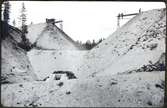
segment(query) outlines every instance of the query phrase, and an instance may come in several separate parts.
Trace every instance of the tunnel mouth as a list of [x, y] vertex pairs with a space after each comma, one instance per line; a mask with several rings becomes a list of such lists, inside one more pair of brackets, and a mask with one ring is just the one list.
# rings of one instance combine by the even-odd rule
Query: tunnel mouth
[[55, 74], [54, 80], [55, 79], [56, 80], [60, 80], [63, 75], [64, 75], [68, 78], [66, 79], [77, 79], [77, 78], [73, 72], [71, 71], [55, 71], [51, 74]]

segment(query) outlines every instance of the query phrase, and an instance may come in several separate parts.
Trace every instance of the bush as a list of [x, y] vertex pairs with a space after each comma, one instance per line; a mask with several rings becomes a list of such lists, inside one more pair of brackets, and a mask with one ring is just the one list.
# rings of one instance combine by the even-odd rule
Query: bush
[[18, 43], [19, 46], [26, 51], [30, 51], [34, 46], [35, 48], [35, 44], [31, 44], [29, 40], [24, 36], [22, 36], [22, 40], [21, 43]]
[[33, 47], [33, 45], [31, 43], [27, 42], [23, 43], [25, 42], [20, 42], [22, 43], [18, 43], [19, 47], [20, 47], [26, 51], [30, 51]]

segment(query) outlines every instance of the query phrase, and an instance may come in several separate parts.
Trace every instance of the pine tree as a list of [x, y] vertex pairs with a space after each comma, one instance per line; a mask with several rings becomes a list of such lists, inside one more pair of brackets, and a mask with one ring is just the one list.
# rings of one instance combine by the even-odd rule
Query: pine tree
[[85, 44], [86, 49], [90, 50], [91, 48], [91, 41], [89, 40], [87, 40]]
[[26, 13], [26, 9], [24, 3], [22, 3], [21, 14], [19, 20], [20, 18], [21, 24], [21, 29], [24, 35], [25, 34], [27, 33], [27, 29], [26, 25], [27, 27], [26, 23], [27, 19]]
[[105, 38], [102, 39], [101, 37], [98, 42], [98, 44], [102, 42], [104, 39]]
[[32, 45], [26, 37], [26, 35], [28, 32], [28, 28], [26, 24], [27, 18], [26, 13], [26, 9], [24, 3], [22, 3], [21, 14], [19, 18], [21, 23], [22, 38], [22, 43], [20, 44], [20, 48], [21, 47], [27, 51], [29, 51], [32, 47]]
[[26, 35], [25, 37], [26, 34], [27, 32], [28, 34], [26, 22], [27, 20], [26, 13], [26, 9], [24, 3], [22, 3], [21, 14], [19, 18], [19, 19], [21, 23], [22, 39], [23, 43], [27, 42], [26, 41]]
[[5, 1], [4, 4], [3, 18], [5, 23], [9, 23], [9, 18], [10, 20], [9, 16], [10, 10], [10, 6], [9, 1]]
[[9, 1], [5, 1], [4, 4], [3, 17], [3, 22], [4, 20], [2, 27], [2, 39], [3, 39], [7, 36], [9, 32], [8, 33], [9, 29], [9, 25], [8, 27], [9, 19], [10, 19], [9, 16], [10, 10], [10, 6]]
[[94, 39], [93, 38], [92, 47], [96, 46], [96, 43]]

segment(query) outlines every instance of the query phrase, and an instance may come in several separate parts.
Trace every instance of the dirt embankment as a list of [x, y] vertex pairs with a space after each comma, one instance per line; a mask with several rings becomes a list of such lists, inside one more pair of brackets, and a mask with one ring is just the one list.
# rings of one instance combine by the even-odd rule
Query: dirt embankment
[[28, 81], [32, 81], [37, 79], [37, 78], [35, 74], [27, 56], [27, 54], [25, 50], [19, 47], [19, 45], [18, 45], [21, 41], [21, 31], [15, 27], [9, 26], [9, 28], [8, 35], [4, 36], [4, 37], [1, 41], [1, 49], [2, 53], [1, 58], [1, 83], [12, 83]]

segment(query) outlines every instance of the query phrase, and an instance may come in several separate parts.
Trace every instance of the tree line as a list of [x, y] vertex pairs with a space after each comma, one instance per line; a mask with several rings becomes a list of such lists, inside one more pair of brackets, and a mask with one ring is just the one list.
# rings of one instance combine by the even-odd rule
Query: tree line
[[[24, 3], [22, 3], [22, 5], [20, 13], [19, 20], [21, 23], [21, 27], [20, 29], [22, 33], [21, 37], [22, 39], [23, 40], [19, 43], [18, 44], [20, 47], [27, 51], [29, 51], [33, 46], [26, 37], [26, 35], [28, 32], [28, 28], [26, 23], [27, 19], [26, 9]], [[5, 39], [9, 34], [9, 28], [10, 14], [10, 10], [11, 6], [9, 2], [10, 1], [4, 1], [2, 5], [3, 5], [3, 11], [2, 9], [3, 13], [3, 21], [0, 21], [3, 23], [2, 28], [2, 37], [0, 38]], [[14, 19], [13, 22], [12, 22], [15, 27], [15, 25], [16, 23]]]
[[78, 39], [76, 42], [79, 46], [83, 48], [83, 49], [90, 50], [96, 46], [104, 40], [106, 39], [103, 38], [101, 38], [97, 41], [96, 42], [93, 38], [92, 42], [91, 40], [87, 40], [86, 42], [82, 43], [82, 41], [78, 41]]

